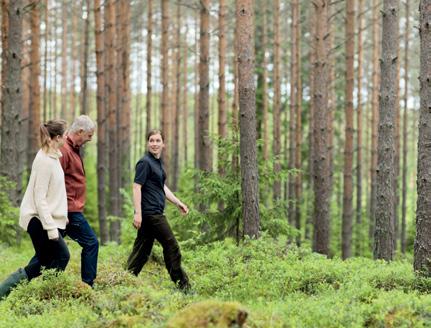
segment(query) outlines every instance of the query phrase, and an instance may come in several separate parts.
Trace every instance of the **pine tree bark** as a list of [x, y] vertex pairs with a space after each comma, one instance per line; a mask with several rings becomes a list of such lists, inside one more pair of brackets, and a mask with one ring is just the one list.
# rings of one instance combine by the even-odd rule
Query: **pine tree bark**
[[403, 152], [402, 163], [402, 202], [401, 229], [401, 233], [400, 237], [401, 243], [401, 252], [404, 254], [406, 251], [406, 212], [407, 208], [406, 204], [407, 192], [407, 172], [408, 146], [407, 141], [408, 133], [407, 129], [408, 123], [408, 100], [409, 92], [408, 94], [409, 84], [409, 43], [410, 21], [410, 7], [409, 0], [406, 0], [405, 5], [405, 33], [404, 40], [405, 38], [404, 55], [404, 101], [403, 124], [403, 147], [402, 154]]
[[80, 113], [85, 116], [88, 112], [88, 85], [87, 81], [88, 75], [88, 65], [89, 49], [90, 17], [91, 15], [90, 0], [82, 0], [82, 6], [84, 9], [84, 2], [85, 4], [86, 12], [86, 16], [84, 26], [84, 50], [80, 66], [81, 70], [81, 85], [80, 90], [81, 90], [80, 94], [81, 106]]
[[30, 15], [31, 37], [30, 64], [30, 89], [31, 91], [30, 96], [29, 129], [28, 133], [29, 137], [29, 142], [28, 163], [32, 163], [33, 160], [39, 148], [39, 130], [41, 122], [40, 90], [39, 78], [41, 73], [40, 62], [40, 8], [35, 2], [32, 7]]
[[236, 15], [237, 41], [238, 77], [239, 104], [240, 110], [240, 160], [242, 183], [241, 182], [242, 196], [242, 212], [244, 223], [244, 235], [253, 238], [258, 238], [260, 229], [259, 208], [258, 174], [257, 163], [256, 130], [256, 102], [255, 98], [256, 92], [254, 70], [254, 38], [253, 11], [252, 0], [237, 0], [236, 5]]
[[[169, 78], [168, 74], [169, 52], [168, 48], [169, 28], [169, 0], [162, 0], [162, 27], [161, 50], [161, 73], [162, 95], [161, 103], [162, 123], [162, 129], [164, 134], [166, 147], [163, 153], [163, 158], [166, 172], [170, 173], [170, 154], [171, 150], [168, 145], [170, 138], [170, 121], [171, 117], [169, 109]], [[168, 181], [170, 179], [168, 173]]]
[[97, 197], [98, 201], [99, 229], [100, 233], [101, 243], [103, 245], [107, 244], [109, 240], [109, 233], [106, 215], [106, 196], [105, 192], [106, 176], [106, 162], [107, 146], [106, 133], [107, 117], [105, 107], [105, 49], [102, 19], [102, 9], [101, 0], [94, 0], [95, 41], [96, 63], [97, 93], [96, 97], [97, 109], [97, 189], [98, 193]]
[[263, 126], [263, 158], [265, 162], [269, 160], [269, 123], [269, 116], [268, 93], [268, 54], [267, 50], [269, 46], [268, 43], [268, 25], [267, 18], [268, 14], [267, 7], [267, 1], [263, 1], [263, 20], [262, 41], [262, 45], [264, 50], [263, 57], [262, 71], [263, 81], [262, 89], [263, 119], [262, 118]]
[[67, 5], [64, 1], [62, 4], [62, 37], [61, 60], [61, 117], [65, 119], [66, 121], [71, 122], [71, 117], [70, 112], [68, 109], [67, 85], [68, 74], [67, 73], [67, 49], [68, 23], [67, 25], [68, 19]]
[[47, 86], [48, 78], [48, 55], [49, 33], [49, 26], [50, 26], [48, 17], [49, 9], [49, 0], [44, 0], [44, 22], [45, 26], [44, 35], [45, 42], [44, 49], [44, 60], [43, 83], [43, 122], [47, 121], [48, 117], [50, 116], [48, 112], [48, 90]]
[[380, 7], [377, 0], [373, 0], [372, 5], [373, 10], [372, 13], [372, 37], [373, 41], [372, 64], [372, 84], [371, 107], [371, 150], [370, 171], [371, 183], [369, 203], [369, 236], [370, 244], [373, 245], [373, 242], [375, 225], [376, 193], [377, 173], [376, 175], [377, 165], [377, 149], [378, 127], [379, 114], [378, 107], [379, 106], [378, 101], [380, 85], [379, 59], [381, 46], [379, 36], [380, 31], [379, 24], [379, 11]]
[[[183, 110], [183, 133], [182, 131], [184, 146], [183, 151], [184, 159], [184, 163], [185, 167], [188, 167], [188, 159], [189, 161], [188, 152], [188, 148], [189, 150], [188, 143], [189, 136], [188, 125], [188, 118], [189, 114], [188, 107], [188, 47], [187, 40], [185, 37], [183, 40], [183, 64], [182, 69], [183, 83], [182, 81], [183, 89], [183, 100], [182, 104]], [[188, 25], [186, 25], [186, 36], [189, 30]]]
[[329, 110], [328, 105], [328, 83], [329, 79], [328, 44], [329, 33], [328, 26], [328, 10], [329, 2], [326, 0], [319, 0], [314, 3], [315, 15], [315, 46], [316, 56], [313, 64], [314, 70], [313, 74], [314, 82], [313, 106], [314, 110], [314, 127], [313, 131], [314, 139], [314, 194], [315, 198], [314, 207], [314, 228], [313, 251], [323, 254], [329, 255], [330, 221], [329, 223], [330, 211], [329, 207], [330, 195], [330, 156], [328, 147], [329, 137], [328, 114]]
[[177, 3], [176, 20], [175, 49], [175, 56], [174, 71], [176, 84], [175, 93], [175, 113], [173, 123], [173, 138], [172, 142], [173, 148], [173, 167], [172, 174], [173, 172], [172, 185], [172, 190], [177, 191], [179, 176], [179, 169], [180, 171], [179, 162], [179, 120], [183, 110], [181, 100], [181, 67], [183, 59], [181, 55], [181, 43], [180, 41], [181, 35], [180, 31], [181, 27], [181, 5]]
[[78, 26], [77, 18], [78, 15], [77, 10], [81, 11], [81, 8], [75, 6], [75, 2], [70, 4], [72, 26], [71, 27], [71, 45], [70, 43], [71, 49], [71, 70], [69, 86], [69, 92], [70, 114], [73, 120], [76, 116], [76, 97], [75, 90], [77, 70], [77, 55], [76, 36], [78, 33]]
[[421, 0], [419, 5], [420, 59], [420, 106], [419, 129], [418, 152], [417, 200], [416, 231], [416, 235], [414, 249], [414, 270], [421, 275], [428, 277], [431, 275], [431, 244], [430, 240], [431, 232], [431, 149], [429, 146], [431, 143], [431, 113], [429, 109], [431, 101], [431, 23], [431, 0]]
[[146, 71], [146, 83], [147, 87], [146, 98], [146, 136], [152, 127], [152, 46], [153, 24], [153, 0], [147, 0], [147, 8], [148, 12], [147, 19], [147, 45], [146, 64], [147, 62]]
[[[226, 24], [227, 6], [225, 0], [220, 0], [219, 3], [218, 23], [219, 37], [218, 47], [219, 63], [219, 72], [218, 79], [219, 83], [218, 98], [218, 136], [221, 140], [225, 140], [227, 137], [227, 120], [226, 97], [225, 72], [226, 60], [226, 55], [227, 41], [225, 33], [226, 33]], [[226, 159], [227, 161], [225, 150], [218, 147], [218, 173], [223, 176], [225, 173]]]
[[[273, 11], [274, 9], [274, 79], [273, 83], [274, 87], [273, 121], [273, 146], [274, 168], [274, 173], [278, 174], [281, 170], [280, 158], [281, 154], [281, 83], [280, 72], [281, 58], [280, 35], [280, 0], [274, 0]], [[273, 196], [274, 200], [279, 200], [281, 197], [281, 183], [279, 179], [276, 179], [273, 186]]]
[[358, 43], [357, 82], [357, 140], [356, 145], [357, 153], [356, 176], [356, 210], [355, 239], [356, 242], [355, 247], [355, 255], [358, 256], [362, 253], [362, 196], [362, 142], [362, 85], [363, 71], [362, 73], [363, 65], [362, 67], [363, 57], [362, 38], [364, 7], [364, 0], [359, 0], [357, 17], [358, 21], [358, 40], [357, 45]]
[[[5, 60], [5, 66], [2, 65], [2, 81], [4, 85], [2, 92], [2, 117], [1, 140], [0, 175], [15, 183], [20, 186], [21, 176], [17, 165], [20, 161], [19, 158], [19, 151], [21, 142], [20, 135], [20, 114], [22, 106], [22, 85], [21, 76], [22, 40], [23, 0], [19, 0], [2, 2], [2, 21], [8, 26], [2, 28], [2, 32], [7, 32], [7, 43], [2, 43], [2, 60]], [[19, 187], [9, 191], [9, 197], [13, 205], [18, 206], [20, 200]], [[2, 41], [6, 38], [2, 36]], [[3, 11], [7, 8], [7, 12]]]
[[[8, 40], [9, 16], [8, 12], [9, 8], [9, 0], [1, 0], [1, 11], [2, 15], [1, 24], [1, 40], [2, 44], [1, 65], [1, 85], [5, 85], [7, 68], [7, 62]], [[2, 125], [2, 121], [3, 103], [0, 107], [0, 129]], [[3, 88], [0, 88], [0, 99], [3, 99]]]
[[382, 43], [381, 72], [382, 83], [380, 89], [379, 118], [378, 141], [378, 155], [376, 201], [374, 245], [374, 258], [389, 261], [393, 259], [394, 247], [394, 222], [393, 218], [394, 200], [394, 168], [395, 142], [394, 138], [396, 97], [397, 71], [398, 36], [399, 32], [398, 19], [398, 0], [384, 0], [383, 5]]
[[346, 70], [345, 101], [345, 115], [346, 119], [345, 132], [344, 163], [343, 182], [343, 197], [342, 232], [342, 258], [346, 259], [352, 256], [352, 232], [353, 210], [352, 200], [353, 198], [353, 179], [352, 175], [353, 159], [353, 140], [354, 136], [353, 117], [353, 99], [354, 77], [354, 49], [355, 5], [355, 0], [346, 0], [346, 19], [345, 32]]
[[200, 32], [199, 51], [200, 55], [199, 70], [199, 130], [198, 128], [200, 148], [199, 156], [199, 169], [207, 172], [211, 171], [212, 164], [211, 155], [211, 144], [209, 134], [209, 42], [210, 38], [209, 33], [209, 12], [210, 0], [202, 0], [200, 3]]

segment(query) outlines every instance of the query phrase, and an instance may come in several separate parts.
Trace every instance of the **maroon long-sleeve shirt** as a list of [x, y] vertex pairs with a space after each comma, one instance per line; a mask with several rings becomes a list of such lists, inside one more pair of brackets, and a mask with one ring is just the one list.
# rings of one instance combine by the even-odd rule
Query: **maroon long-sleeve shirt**
[[72, 140], [68, 137], [66, 137], [66, 141], [60, 149], [63, 156], [59, 159], [64, 172], [68, 205], [68, 212], [83, 212], [86, 196], [86, 181], [84, 168], [81, 156], [79, 151], [80, 147], [73, 144]]

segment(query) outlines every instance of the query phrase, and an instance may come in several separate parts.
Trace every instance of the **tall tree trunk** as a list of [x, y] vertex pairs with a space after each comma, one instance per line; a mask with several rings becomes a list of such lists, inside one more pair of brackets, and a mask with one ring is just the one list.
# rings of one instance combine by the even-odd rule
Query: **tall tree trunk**
[[58, 49], [57, 23], [58, 19], [57, 17], [58, 7], [56, 7], [52, 10], [54, 10], [54, 19], [53, 26], [51, 34], [54, 39], [54, 44], [53, 53], [54, 51], [53, 57], [54, 55], [53, 61], [54, 65], [53, 66], [53, 71], [51, 79], [52, 79], [52, 84], [53, 84], [51, 88], [52, 92], [51, 106], [52, 108], [52, 115], [53, 117], [57, 117], [59, 116], [57, 110], [57, 85], [58, 67], [57, 63], [58, 59], [58, 54], [57, 47]]
[[394, 183], [394, 134], [396, 98], [397, 70], [398, 36], [399, 32], [398, 19], [398, 0], [384, 0], [383, 5], [382, 56], [380, 61], [381, 65], [381, 73], [382, 81], [380, 89], [379, 120], [378, 143], [378, 161], [376, 195], [375, 230], [374, 238], [375, 236], [374, 259], [392, 260], [394, 249], [393, 241], [394, 227], [393, 215], [394, 203], [394, 191], [393, 187]]
[[[182, 71], [183, 81], [182, 83], [183, 87], [183, 101], [182, 105], [183, 109], [183, 133], [184, 149], [183, 147], [184, 163], [185, 167], [188, 167], [188, 148], [189, 150], [188, 143], [189, 136], [188, 125], [188, 118], [189, 114], [188, 107], [188, 49], [187, 38], [183, 38], [183, 64]], [[185, 35], [187, 35], [189, 30], [186, 24], [186, 31]]]
[[108, 224], [106, 216], [106, 197], [105, 193], [106, 175], [106, 156], [107, 150], [106, 135], [106, 121], [107, 117], [105, 107], [105, 49], [102, 19], [102, 9], [101, 0], [94, 0], [95, 41], [97, 89], [97, 145], [97, 181], [99, 224], [100, 236], [102, 245], [106, 244], [109, 240], [109, 235]]
[[256, 130], [256, 108], [255, 97], [256, 93], [254, 73], [254, 38], [253, 11], [252, 0], [236, 0], [236, 12], [237, 44], [238, 72], [240, 119], [240, 139], [241, 173], [242, 181], [241, 185], [242, 193], [242, 212], [244, 223], [244, 235], [253, 238], [258, 238], [260, 229], [259, 208], [258, 174], [257, 163]]
[[71, 117], [76, 118], [75, 89], [77, 70], [77, 57], [76, 36], [78, 33], [78, 26], [77, 18], [78, 14], [77, 11], [81, 12], [81, 8], [75, 6], [74, 2], [70, 4], [72, 26], [71, 27], [71, 69], [71, 74], [69, 86], [69, 97]]
[[181, 35], [180, 31], [181, 27], [181, 5], [177, 3], [176, 20], [175, 51], [174, 57], [175, 55], [174, 69], [176, 85], [175, 94], [175, 104], [176, 104], [174, 109], [176, 113], [174, 116], [173, 125], [173, 138], [172, 142], [173, 148], [173, 167], [172, 171], [173, 175], [172, 184], [172, 190], [176, 191], [178, 186], [179, 174], [180, 167], [179, 166], [179, 119], [182, 112], [182, 104], [180, 99], [181, 93], [181, 63], [182, 59], [181, 52], [181, 43], [180, 41]]
[[[7, 68], [7, 63], [8, 39], [9, 17], [8, 11], [9, 9], [9, 0], [1, 0], [1, 11], [2, 15], [1, 24], [1, 40], [2, 44], [1, 65], [1, 85], [5, 85]], [[0, 128], [2, 125], [3, 102], [0, 107]], [[0, 98], [2, 102], [3, 100], [3, 91], [0, 87]]]
[[152, 68], [152, 45], [153, 23], [153, 0], [148, 0], [147, 3], [148, 16], [147, 17], [147, 51], [146, 64], [147, 62], [146, 71], [146, 82], [147, 87], [146, 98], [146, 136], [152, 127]]
[[43, 82], [43, 121], [46, 122], [49, 116], [48, 109], [48, 89], [47, 85], [48, 59], [48, 54], [49, 32], [49, 15], [48, 17], [49, 9], [48, 11], [49, 6], [49, 2], [50, 1], [46, 0], [44, 2], [44, 21], [45, 25], [44, 30], [45, 28], [44, 39], [44, 70], [43, 75], [44, 73]]
[[[2, 43], [2, 60], [6, 61], [2, 64], [2, 81], [5, 85], [2, 89], [2, 113], [1, 144], [0, 171], [0, 175], [15, 183], [19, 186], [21, 179], [20, 172], [17, 165], [19, 162], [19, 151], [22, 138], [20, 141], [20, 121], [19, 119], [22, 106], [22, 84], [21, 77], [22, 37], [23, 1], [19, 0], [2, 2], [2, 21], [7, 23], [6, 27], [2, 26], [2, 32], [7, 32], [7, 37], [2, 35], [2, 41], [7, 39], [7, 43]], [[13, 205], [18, 206], [20, 200], [19, 187], [9, 190], [9, 197]]]
[[270, 140], [269, 135], [269, 123], [268, 88], [268, 54], [267, 50], [269, 46], [268, 43], [268, 27], [267, 18], [268, 14], [267, 5], [267, 1], [263, 1], [263, 19], [262, 42], [262, 46], [264, 50], [263, 56], [262, 73], [263, 79], [262, 92], [263, 116], [262, 120], [263, 124], [263, 158], [266, 163], [269, 159], [269, 144]]
[[40, 7], [34, 2], [30, 15], [31, 33], [30, 69], [31, 74], [30, 77], [30, 88], [31, 92], [30, 95], [29, 136], [29, 152], [28, 163], [32, 163], [33, 160], [39, 148], [39, 130], [41, 122], [40, 89], [39, 79], [41, 74], [40, 63]]
[[162, 124], [162, 129], [164, 134], [166, 147], [163, 154], [163, 158], [165, 166], [165, 168], [168, 173], [168, 180], [171, 181], [169, 173], [171, 165], [170, 164], [170, 154], [171, 150], [168, 145], [169, 140], [170, 136], [170, 124], [169, 99], [169, 93], [168, 60], [169, 52], [168, 48], [169, 28], [169, 0], [162, 0], [162, 27], [161, 50], [161, 70], [162, 98], [161, 102]]
[[[275, 175], [281, 171], [280, 157], [281, 155], [281, 116], [281, 85], [280, 70], [281, 58], [280, 35], [280, 0], [274, 0], [273, 10], [274, 12], [274, 79], [273, 83], [274, 87], [273, 121], [273, 146], [274, 168]], [[279, 179], [275, 180], [273, 188], [273, 196], [274, 200], [279, 200], [281, 197], [281, 183]]]
[[119, 189], [120, 183], [119, 179], [118, 138], [117, 97], [117, 87], [116, 83], [117, 79], [116, 72], [116, 54], [115, 4], [114, 0], [108, 0], [105, 4], [105, 31], [104, 35], [105, 45], [105, 95], [107, 95], [106, 111], [108, 116], [108, 132], [109, 156], [108, 160], [109, 166], [109, 215], [114, 218], [110, 226], [110, 239], [114, 241], [119, 237], [118, 225], [116, 221], [120, 214], [119, 202]]
[[[295, 157], [295, 167], [297, 171], [295, 179], [295, 194], [296, 198], [295, 209], [295, 227], [299, 232], [301, 228], [301, 205], [303, 201], [302, 196], [302, 157], [301, 153], [302, 147], [302, 92], [301, 63], [301, 34], [300, 5], [299, 1], [295, 0], [296, 16], [297, 19], [294, 27], [295, 33], [294, 37], [297, 43], [295, 56], [297, 64], [296, 67], [296, 79], [297, 77], [296, 85], [297, 85], [295, 94], [296, 100], [296, 131], [295, 140], [296, 144], [295, 149], [296, 152]], [[301, 234], [298, 234], [296, 241], [297, 246], [300, 246], [301, 242]]]
[[199, 169], [207, 172], [211, 171], [212, 164], [211, 155], [211, 145], [209, 133], [209, 38], [209, 12], [210, 0], [202, 0], [200, 3], [200, 32], [199, 51], [200, 55], [199, 70], [199, 130], [199, 140], [200, 146]]
[[355, 42], [354, 38], [355, 16], [355, 0], [346, 0], [346, 15], [345, 34], [346, 38], [345, 42], [346, 54], [346, 75], [345, 98], [345, 114], [346, 118], [345, 133], [344, 163], [343, 205], [342, 232], [342, 258], [346, 259], [352, 256], [351, 250], [353, 211], [352, 201], [353, 197], [353, 180], [352, 176], [353, 156], [353, 139], [354, 135], [353, 118], [353, 99], [354, 77], [354, 50]]
[[419, 79], [420, 83], [420, 107], [419, 130], [418, 152], [417, 201], [416, 230], [416, 235], [414, 249], [414, 270], [420, 274], [427, 277], [431, 276], [431, 244], [430, 240], [431, 232], [431, 182], [430, 178], [431, 174], [431, 149], [429, 146], [431, 142], [431, 113], [429, 109], [431, 101], [431, 86], [430, 82], [431, 70], [431, 0], [421, 0], [419, 5], [420, 23], [420, 75]]
[[[290, 83], [290, 94], [289, 141], [288, 169], [292, 171], [295, 167], [296, 159], [295, 157], [297, 153], [295, 148], [296, 146], [296, 126], [297, 122], [296, 117], [297, 112], [296, 108], [297, 104], [297, 97], [296, 93], [298, 89], [298, 71], [297, 67], [298, 63], [296, 54], [297, 50], [296, 30], [295, 29], [299, 19], [298, 16], [299, 13], [297, 9], [298, 3], [297, 1], [291, 1], [292, 14], [291, 29], [291, 55], [290, 68], [291, 72]], [[289, 224], [294, 225], [296, 221], [295, 215], [296, 213], [296, 205], [297, 199], [295, 191], [296, 191], [295, 186], [296, 175], [289, 175], [288, 184], [288, 218]], [[285, 141], [287, 139], [286, 135]]]
[[91, 9], [90, 6], [90, 0], [82, 0], [82, 6], [84, 9], [84, 3], [85, 1], [86, 15], [84, 29], [84, 50], [80, 68], [81, 68], [81, 96], [80, 94], [81, 102], [81, 107], [80, 112], [83, 116], [88, 113], [88, 86], [87, 82], [88, 72], [89, 43], [89, 33]]
[[68, 76], [67, 71], [67, 58], [68, 24], [67, 25], [68, 19], [68, 9], [67, 11], [68, 6], [65, 1], [62, 4], [62, 39], [61, 62], [61, 117], [65, 119], [69, 122], [71, 121], [71, 116], [68, 110], [67, 83]]
[[357, 149], [356, 183], [356, 207], [355, 242], [355, 255], [358, 256], [362, 253], [362, 211], [362, 76], [363, 78], [362, 69], [363, 54], [362, 41], [362, 36], [364, 9], [364, 0], [359, 0], [358, 7], [358, 12], [357, 16], [358, 20], [358, 61], [357, 68], [358, 72], [357, 79], [357, 141], [356, 145]]
[[379, 5], [377, 0], [372, 0], [373, 7], [372, 16], [372, 36], [373, 42], [372, 63], [372, 78], [371, 113], [372, 116], [371, 121], [371, 160], [370, 166], [371, 186], [369, 208], [369, 236], [370, 244], [373, 244], [375, 225], [374, 218], [375, 220], [376, 198], [376, 185], [377, 177], [376, 173], [377, 167], [377, 149], [378, 127], [379, 114], [378, 109], [378, 99], [379, 95], [378, 91], [380, 88], [379, 64], [380, 48], [381, 46], [379, 38]]
[[401, 233], [400, 237], [401, 241], [401, 252], [404, 254], [406, 251], [406, 214], [407, 180], [407, 163], [408, 149], [407, 138], [408, 134], [407, 130], [408, 120], [408, 100], [409, 78], [408, 76], [409, 72], [409, 44], [410, 22], [410, 9], [409, 0], [406, 0], [405, 5], [405, 37], [404, 60], [404, 102], [403, 125], [403, 152], [402, 163], [402, 205], [401, 228]]
[[313, 64], [314, 70], [313, 74], [314, 82], [313, 106], [315, 110], [314, 127], [313, 133], [314, 137], [314, 194], [315, 198], [314, 211], [314, 228], [313, 251], [323, 254], [329, 255], [330, 225], [329, 219], [330, 215], [329, 203], [330, 199], [330, 156], [328, 148], [329, 135], [328, 118], [328, 83], [329, 79], [328, 54], [328, 10], [329, 2], [326, 0], [320, 0], [314, 3], [315, 15], [315, 40], [316, 58]]
[[[218, 79], [219, 83], [218, 98], [218, 137], [222, 140], [226, 140], [227, 136], [227, 121], [226, 98], [225, 72], [226, 60], [226, 55], [227, 41], [225, 33], [226, 33], [226, 24], [227, 6], [225, 0], [220, 0], [219, 3], [218, 23], [219, 33], [218, 53], [219, 57], [219, 74]], [[226, 159], [226, 150], [219, 147], [218, 150], [218, 173], [223, 176], [225, 173]]]

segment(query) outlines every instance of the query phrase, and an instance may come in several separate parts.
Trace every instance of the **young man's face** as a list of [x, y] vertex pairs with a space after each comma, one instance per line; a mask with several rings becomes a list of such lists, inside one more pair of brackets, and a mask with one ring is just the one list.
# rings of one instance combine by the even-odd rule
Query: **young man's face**
[[150, 136], [148, 140], [147, 147], [148, 145], [148, 151], [155, 157], [160, 159], [161, 153], [164, 147], [164, 143], [161, 135], [159, 134], [155, 134], [151, 136]]

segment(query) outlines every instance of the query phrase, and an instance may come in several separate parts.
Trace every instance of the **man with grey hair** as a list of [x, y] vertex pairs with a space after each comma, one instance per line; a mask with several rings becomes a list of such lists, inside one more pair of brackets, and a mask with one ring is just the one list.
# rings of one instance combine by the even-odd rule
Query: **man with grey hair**
[[[86, 197], [86, 181], [84, 167], [80, 152], [81, 147], [87, 142], [91, 140], [94, 134], [96, 126], [94, 122], [86, 115], [81, 115], [76, 118], [69, 129], [64, 145], [60, 149], [62, 155], [59, 159], [64, 172], [67, 196], [68, 214], [68, 223], [66, 226], [65, 234], [77, 242], [82, 247], [81, 260], [81, 277], [84, 282], [92, 287], [97, 273], [97, 266], [99, 243], [96, 235], [85, 218], [83, 213]], [[33, 264], [40, 261], [36, 256], [29, 262]]]
[[65, 143], [60, 150], [62, 154], [60, 161], [64, 171], [68, 204], [68, 216], [69, 222], [66, 228], [66, 235], [76, 241], [82, 247], [81, 260], [81, 277], [84, 282], [92, 286], [97, 273], [97, 264], [99, 243], [96, 235], [85, 218], [83, 213], [86, 197], [86, 181], [83, 163], [80, 153], [81, 147], [86, 143], [91, 140], [95, 132], [96, 124], [86, 114], [76, 117], [69, 130]]

